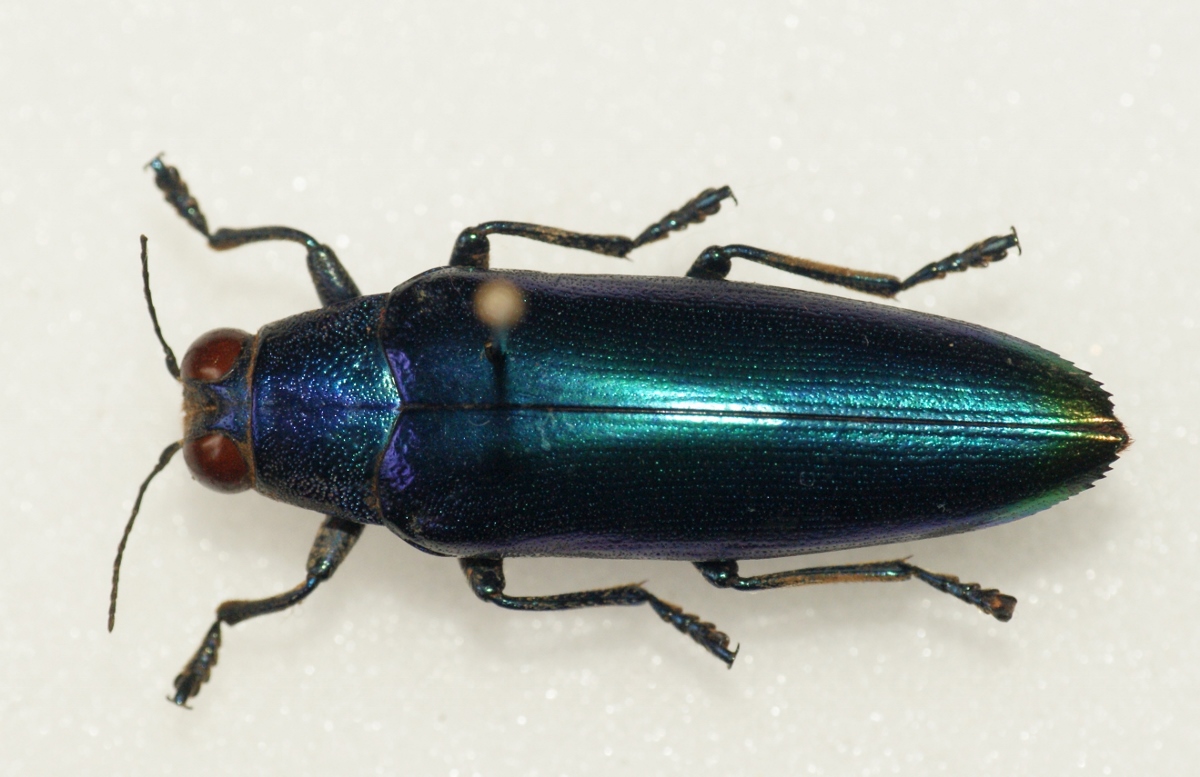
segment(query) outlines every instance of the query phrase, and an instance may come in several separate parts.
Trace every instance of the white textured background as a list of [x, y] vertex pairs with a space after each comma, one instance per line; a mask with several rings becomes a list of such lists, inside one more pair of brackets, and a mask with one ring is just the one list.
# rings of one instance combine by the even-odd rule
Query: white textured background
[[[0, 324], [3, 451], [0, 455], [0, 772], [11, 775], [214, 774], [590, 775], [1189, 774], [1200, 756], [1197, 498], [1199, 365], [1197, 10], [1183, 3], [612, 2], [579, 4], [48, 3], [0, 1]], [[1006, 626], [916, 583], [738, 594], [711, 589], [687, 564], [546, 560], [510, 563], [514, 593], [552, 592], [648, 579], [652, 590], [712, 619], [743, 645], [731, 672], [643, 610], [514, 615], [477, 602], [453, 562], [423, 555], [372, 527], [339, 574], [301, 609], [227, 630], [220, 666], [189, 714], [162, 701], [223, 598], [268, 595], [298, 582], [318, 517], [253, 496], [220, 497], [193, 484], [179, 461], [153, 485], [127, 554], [117, 632], [104, 632], [111, 557], [137, 485], [179, 426], [179, 390], [166, 373], [141, 300], [136, 236], [148, 233], [165, 334], [180, 352], [202, 331], [225, 324], [249, 329], [316, 304], [296, 246], [257, 246], [215, 255], [162, 201], [142, 165], [161, 149], [181, 168], [215, 225], [291, 224], [334, 244], [365, 292], [379, 292], [444, 261], [461, 226], [500, 217], [603, 232], [635, 232], [708, 185], [731, 184], [742, 204], [622, 262], [496, 238], [496, 266], [568, 271], [680, 274], [707, 244], [738, 241], [899, 275], [1015, 223], [1026, 254], [907, 293], [898, 304], [1000, 328], [1069, 357], [1104, 381], [1136, 442], [1098, 487], [1046, 513], [982, 533], [819, 558], [819, 562], [912, 555], [919, 564], [999, 587], [1022, 601]], [[736, 266], [733, 278], [816, 289], [816, 285], [765, 269]]]

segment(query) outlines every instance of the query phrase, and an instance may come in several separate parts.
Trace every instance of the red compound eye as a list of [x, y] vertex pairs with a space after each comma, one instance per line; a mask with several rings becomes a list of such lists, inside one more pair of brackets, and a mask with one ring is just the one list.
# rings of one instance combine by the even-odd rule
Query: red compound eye
[[244, 349], [251, 336], [247, 333], [237, 329], [223, 328], [208, 332], [195, 341], [185, 355], [181, 367], [182, 378], [206, 382], [212, 382], [220, 380], [228, 374]]
[[236, 493], [250, 488], [251, 483], [249, 467], [237, 445], [230, 438], [218, 433], [212, 433], [205, 436], [187, 441], [183, 447], [184, 458], [195, 479], [204, 485], [216, 491], [227, 493]]

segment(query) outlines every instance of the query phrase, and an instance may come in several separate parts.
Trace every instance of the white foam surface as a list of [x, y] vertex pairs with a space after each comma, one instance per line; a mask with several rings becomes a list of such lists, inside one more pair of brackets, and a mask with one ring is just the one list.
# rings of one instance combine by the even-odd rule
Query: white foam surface
[[[9, 3], [0, 4], [0, 418], [5, 444], [0, 451], [0, 773], [14, 775], [558, 775], [1188, 774], [1200, 753], [1197, 482], [1200, 386], [1197, 11], [1187, 4], [1099, 3], [440, 3]], [[453, 561], [420, 554], [382, 529], [371, 528], [339, 574], [298, 610], [227, 629], [220, 664], [189, 714], [162, 701], [222, 599], [267, 596], [297, 583], [319, 517], [251, 495], [224, 498], [196, 486], [177, 462], [151, 487], [126, 557], [117, 632], [104, 631], [111, 559], [138, 483], [179, 428], [179, 390], [166, 373], [141, 300], [137, 235], [150, 236], [156, 296], [166, 335], [179, 351], [210, 327], [259, 325], [316, 305], [297, 247], [265, 244], [216, 255], [163, 203], [142, 165], [161, 150], [183, 171], [214, 225], [290, 224], [333, 244], [364, 291], [379, 292], [444, 261], [462, 226], [503, 217], [589, 231], [634, 233], [707, 186], [731, 184], [741, 205], [622, 261], [496, 238], [497, 267], [680, 275], [706, 245], [737, 241], [897, 275], [1016, 224], [1025, 255], [909, 292], [895, 304], [979, 323], [1039, 343], [1090, 370], [1108, 387], [1135, 443], [1097, 487], [1045, 513], [987, 532], [811, 559], [812, 564], [897, 557], [1000, 588], [1021, 600], [1014, 621], [1002, 625], [917, 583], [738, 594], [711, 589], [686, 563], [518, 560], [507, 569], [513, 593], [547, 593], [637, 581], [717, 623], [743, 646], [731, 672], [643, 610], [513, 614], [477, 602]], [[732, 278], [811, 289], [817, 284], [738, 264]], [[811, 560], [749, 563], [756, 572]]]

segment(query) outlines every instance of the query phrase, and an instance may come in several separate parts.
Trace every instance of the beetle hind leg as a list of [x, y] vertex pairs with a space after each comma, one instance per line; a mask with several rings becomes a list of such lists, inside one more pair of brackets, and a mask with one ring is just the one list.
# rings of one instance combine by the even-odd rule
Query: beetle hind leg
[[719, 211], [721, 200], [735, 199], [729, 186], [705, 190], [677, 210], [673, 211], [645, 229], [635, 238], [617, 235], [601, 235], [573, 232], [557, 228], [517, 222], [495, 221], [464, 229], [457, 238], [450, 260], [450, 266], [466, 266], [487, 269], [490, 261], [490, 246], [488, 235], [493, 234], [521, 237], [555, 245], [623, 258], [631, 251], [646, 244], [666, 238], [671, 232], [683, 230], [692, 224], [698, 224]]
[[798, 275], [883, 297], [893, 297], [900, 292], [921, 283], [942, 278], [948, 273], [964, 271], [972, 267], [983, 267], [1003, 259], [1011, 249], [1021, 250], [1016, 232], [1014, 228], [1010, 233], [987, 238], [942, 259], [926, 265], [905, 279], [890, 275], [827, 264], [744, 245], [711, 246], [700, 254], [687, 273], [688, 277], [713, 280], [724, 279], [730, 271], [733, 258], [744, 259], [763, 264]]
[[744, 577], [739, 575], [737, 561], [721, 560], [694, 563], [706, 580], [717, 587], [745, 591], [763, 590], [783, 587], [845, 582], [896, 582], [916, 578], [977, 608], [1003, 622], [1011, 619], [1017, 600], [994, 589], [986, 589], [975, 583], [964, 583], [954, 576], [932, 573], [901, 560], [862, 563], [849, 565], [811, 568]]
[[321, 303], [327, 305], [361, 296], [359, 289], [332, 249], [304, 232], [289, 227], [275, 226], [237, 229], [221, 228], [211, 233], [206, 218], [177, 169], [164, 163], [159, 155], [146, 165], [155, 172], [155, 184], [163, 193], [165, 198], [188, 223], [207, 238], [209, 245], [215, 250], [224, 250], [259, 241], [280, 240], [295, 242], [306, 246], [308, 269]]
[[189, 699], [198, 694], [201, 686], [209, 679], [212, 669], [216, 664], [221, 640], [220, 628], [223, 623], [230, 626], [253, 617], [281, 611], [302, 601], [320, 584], [331, 577], [361, 534], [364, 525], [329, 516], [320, 529], [309, 554], [305, 581], [293, 589], [274, 596], [256, 600], [233, 600], [222, 603], [217, 610], [217, 618], [207, 633], [200, 647], [174, 681], [176, 694], [168, 699], [180, 706], [186, 706]]
[[460, 564], [475, 594], [484, 601], [512, 610], [539, 611], [564, 610], [600, 606], [629, 606], [647, 604], [665, 621], [695, 641], [730, 667], [737, 655], [737, 648], [730, 650], [728, 636], [706, 621], [656, 597], [638, 584], [555, 595], [514, 597], [504, 593], [505, 583], [503, 559], [476, 558], [460, 558]]

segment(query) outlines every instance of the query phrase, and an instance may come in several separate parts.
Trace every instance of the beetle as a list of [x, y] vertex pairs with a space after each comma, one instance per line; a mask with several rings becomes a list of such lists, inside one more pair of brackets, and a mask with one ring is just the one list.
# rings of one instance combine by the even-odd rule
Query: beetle
[[729, 666], [738, 652], [715, 626], [635, 584], [555, 595], [513, 596], [506, 593], [503, 560], [517, 555], [689, 560], [713, 586], [744, 591], [836, 582], [920, 580], [1005, 622], [1013, 615], [1014, 597], [897, 559], [742, 576], [737, 562], [935, 537], [999, 524], [1036, 512], [1092, 486], [1130, 441], [1105, 391], [1084, 370], [1028, 342], [972, 324], [860, 301], [725, 279], [733, 259], [745, 259], [868, 294], [889, 297], [921, 283], [1001, 260], [1019, 244], [1015, 229], [928, 264], [906, 279], [830, 265], [744, 245], [710, 246], [681, 278], [567, 275], [490, 269], [489, 235], [507, 235], [618, 257], [707, 219], [733, 196], [729, 186], [707, 190], [630, 239], [501, 220], [462, 230], [446, 267], [421, 273], [386, 294], [362, 295], [330, 246], [287, 226], [212, 230], [179, 172], [158, 157], [148, 163], [166, 200], [218, 251], [266, 239], [301, 243], [322, 308], [265, 325], [257, 334], [222, 328], [199, 337], [179, 364], [162, 335], [150, 292], [145, 236], [141, 254], [145, 300], [169, 370], [184, 386], [184, 439], [167, 447], [139, 490], [114, 563], [109, 629], [113, 627], [120, 562], [146, 487], [180, 448], [195, 479], [221, 492], [248, 490], [325, 514], [300, 586], [273, 597], [222, 603], [200, 647], [175, 680], [174, 703], [185, 706], [211, 676], [225, 626], [293, 606], [333, 574], [368, 524], [381, 524], [421, 551], [456, 558], [478, 598], [515, 611], [644, 604]]

